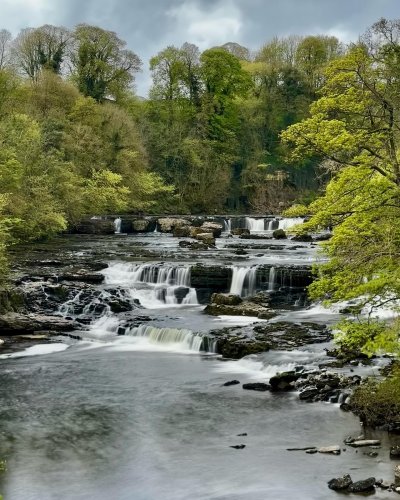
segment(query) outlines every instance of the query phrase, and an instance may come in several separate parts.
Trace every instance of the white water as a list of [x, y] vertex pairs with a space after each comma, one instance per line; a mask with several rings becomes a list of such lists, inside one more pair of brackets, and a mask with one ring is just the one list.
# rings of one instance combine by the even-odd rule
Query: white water
[[[113, 263], [103, 271], [105, 278], [106, 284], [111, 285], [126, 286], [130, 291], [133, 298], [137, 298], [143, 306], [150, 308], [159, 307], [161, 305], [198, 305], [197, 294], [195, 289], [190, 287], [190, 278], [191, 270], [190, 266], [182, 266], [158, 264], [147, 264]], [[180, 302], [176, 294], [177, 290], [182, 288], [186, 288], [187, 293]]]
[[263, 218], [259, 219], [247, 217], [245, 219], [245, 227], [251, 232], [263, 232], [265, 229], [265, 219]]
[[121, 229], [122, 221], [119, 217], [114, 220], [115, 232], [116, 234], [120, 234], [121, 233]]
[[229, 233], [230, 235], [231, 231], [231, 219], [224, 219], [224, 232]]
[[272, 266], [270, 269], [269, 276], [268, 287], [268, 291], [273, 291], [275, 287], [276, 277], [276, 271], [275, 267]]
[[84, 333], [84, 338], [102, 342], [96, 346], [101, 348], [101, 346], [115, 348], [119, 350], [130, 350], [151, 351], [166, 350], [172, 352], [192, 352], [197, 353], [201, 352], [216, 353], [216, 340], [184, 328], [172, 328], [166, 327], [162, 328], [146, 324], [126, 329], [123, 335], [118, 335], [119, 329], [124, 330], [121, 326], [120, 320], [116, 316], [108, 315], [99, 319], [92, 324], [89, 331]]
[[5, 354], [0, 355], [0, 359], [15, 358], [19, 358], [26, 357], [43, 355], [48, 354], [59, 352], [66, 350], [69, 346], [63, 343], [53, 343], [49, 344], [43, 344], [35, 345], [18, 352]]
[[256, 275], [258, 266], [248, 267], [232, 266], [232, 279], [229, 293], [242, 296], [242, 297], [254, 295], [256, 292]]
[[285, 230], [293, 227], [304, 222], [304, 219], [302, 218], [282, 218], [284, 219], [280, 219], [279, 222], [278, 229], [281, 229]]

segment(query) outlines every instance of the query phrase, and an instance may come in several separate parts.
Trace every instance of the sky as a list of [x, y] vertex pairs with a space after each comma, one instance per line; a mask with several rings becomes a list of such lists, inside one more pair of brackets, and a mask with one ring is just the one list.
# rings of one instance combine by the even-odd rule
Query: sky
[[143, 61], [143, 72], [138, 75], [136, 86], [138, 95], [146, 96], [151, 80], [148, 68], [149, 59], [159, 51], [169, 45], [181, 46], [186, 41], [198, 45], [201, 50], [228, 42], [237, 42], [254, 51], [275, 36], [321, 34], [335, 35], [344, 42], [355, 40], [367, 27], [382, 17], [391, 19], [400, 18], [400, 0], [0, 0], [1, 23], [0, 28], [6, 28], [15, 35], [23, 28], [51, 24], [70, 28], [79, 23], [93, 24], [117, 33]]

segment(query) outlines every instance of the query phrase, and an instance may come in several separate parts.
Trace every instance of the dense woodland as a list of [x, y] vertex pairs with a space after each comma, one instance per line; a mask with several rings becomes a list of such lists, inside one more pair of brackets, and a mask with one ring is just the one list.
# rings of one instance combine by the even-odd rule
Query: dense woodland
[[[43, 238], [72, 227], [80, 218], [96, 213], [137, 212], [231, 212], [278, 213], [296, 203], [287, 213], [313, 216], [303, 229], [335, 227], [334, 236], [324, 247], [331, 260], [319, 269], [320, 277], [312, 287], [313, 297], [336, 301], [361, 297], [370, 304], [391, 303], [399, 296], [400, 212], [399, 114], [400, 96], [400, 21], [380, 20], [350, 47], [331, 36], [292, 36], [270, 40], [255, 53], [233, 42], [200, 52], [196, 45], [168, 46], [149, 61], [153, 80], [148, 100], [134, 94], [134, 80], [143, 63], [115, 33], [93, 26], [79, 25], [72, 30], [47, 25], [22, 30], [14, 40], [6, 29], [0, 32], [0, 202], [2, 214], [0, 230], [2, 248], [16, 241]], [[344, 341], [373, 349], [398, 338], [398, 326], [391, 325], [390, 336], [376, 321], [343, 323]]]

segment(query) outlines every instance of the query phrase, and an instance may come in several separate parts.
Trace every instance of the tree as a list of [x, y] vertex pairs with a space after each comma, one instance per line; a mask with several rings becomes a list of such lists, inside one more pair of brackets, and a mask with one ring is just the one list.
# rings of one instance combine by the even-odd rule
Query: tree
[[8, 66], [10, 62], [10, 53], [12, 37], [11, 33], [7, 29], [2, 29], [0, 32], [0, 70], [2, 70]]
[[13, 44], [13, 58], [17, 67], [33, 81], [37, 80], [40, 74], [43, 69], [50, 70], [57, 74], [61, 73], [63, 64], [71, 38], [71, 32], [65, 28], [48, 25], [37, 28], [28, 28], [21, 30]]
[[325, 83], [321, 90], [321, 98], [311, 105], [311, 117], [292, 126], [282, 134], [285, 141], [293, 146], [292, 160], [312, 154], [325, 159], [325, 168], [332, 178], [322, 197], [311, 204], [312, 219], [304, 225], [304, 230], [334, 226], [333, 238], [323, 246], [330, 262], [319, 266], [319, 279], [311, 286], [311, 297], [324, 297], [332, 301], [358, 299], [361, 309], [367, 305], [371, 314], [367, 322], [344, 324], [340, 342], [350, 344], [356, 339], [359, 346], [371, 349], [380, 335], [371, 318], [376, 307], [384, 303], [395, 308], [400, 292], [400, 274], [398, 264], [400, 253], [400, 172], [399, 166], [400, 142], [400, 99], [397, 58], [400, 51], [400, 23], [381, 20], [367, 34], [368, 43], [362, 42], [352, 47], [348, 54], [332, 62], [326, 70]]
[[74, 74], [79, 90], [86, 96], [92, 97], [98, 102], [102, 102], [107, 98], [117, 99], [129, 89], [134, 81], [135, 75], [141, 67], [141, 61], [135, 53], [125, 48], [126, 43], [113, 32], [105, 30], [95, 26], [80, 24], [75, 28], [74, 35], [76, 47], [72, 54], [72, 59]]

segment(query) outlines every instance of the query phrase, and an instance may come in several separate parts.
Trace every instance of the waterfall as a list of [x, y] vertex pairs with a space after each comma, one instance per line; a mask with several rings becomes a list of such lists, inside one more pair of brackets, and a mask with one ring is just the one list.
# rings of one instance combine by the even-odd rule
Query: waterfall
[[265, 231], [265, 219], [263, 218], [259, 219], [247, 217], [245, 219], [245, 227], [251, 232], [261, 232]]
[[303, 218], [285, 218], [279, 220], [279, 224], [278, 229], [282, 229], [285, 230], [290, 228], [296, 225], [301, 224], [305, 221], [304, 220]]
[[190, 281], [191, 275], [191, 267], [165, 264], [144, 264], [112, 263], [108, 268], [103, 271], [106, 279], [106, 284], [126, 286], [131, 292], [132, 296], [139, 299], [140, 303], [146, 307], [158, 307], [162, 304], [175, 305], [198, 305], [197, 294], [195, 289], [191, 287]]
[[273, 291], [275, 287], [276, 275], [276, 271], [275, 267], [272, 266], [270, 269], [269, 273], [268, 286], [268, 291]]
[[119, 234], [121, 233], [121, 229], [122, 221], [120, 217], [119, 217], [114, 220], [115, 232], [115, 234]]
[[230, 291], [229, 293], [232, 294], [239, 295], [243, 297], [254, 295], [256, 292], [256, 274], [258, 266], [250, 267], [245, 267], [233, 266], [232, 269], [233, 270]]
[[276, 219], [270, 219], [272, 220], [268, 221], [268, 225], [267, 230], [269, 231], [273, 231], [274, 229], [274, 225], [276, 221]]
[[199, 352], [203, 352], [216, 353], [216, 341], [210, 337], [204, 336], [187, 329], [165, 328], [160, 328], [149, 325], [142, 325], [130, 329], [125, 333], [126, 337], [133, 337], [145, 339], [152, 344], [160, 344], [171, 347], [173, 346], [179, 350]]
[[231, 219], [224, 219], [224, 232], [226, 232], [230, 234], [231, 232]]

